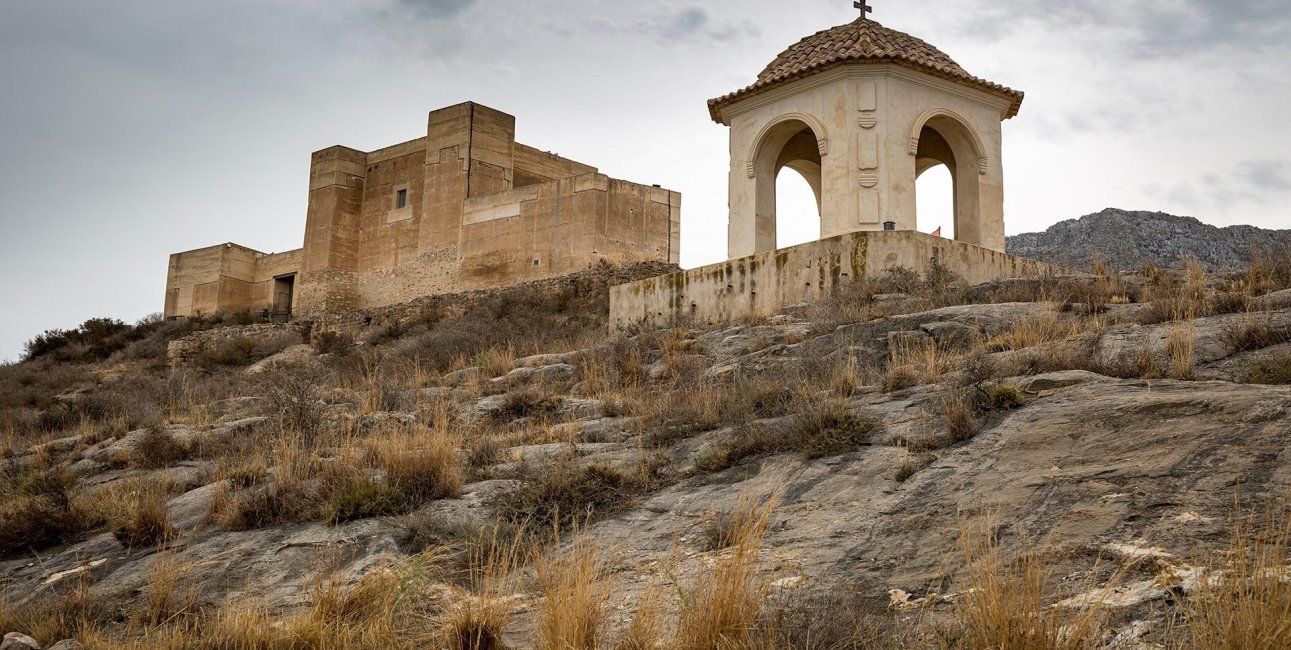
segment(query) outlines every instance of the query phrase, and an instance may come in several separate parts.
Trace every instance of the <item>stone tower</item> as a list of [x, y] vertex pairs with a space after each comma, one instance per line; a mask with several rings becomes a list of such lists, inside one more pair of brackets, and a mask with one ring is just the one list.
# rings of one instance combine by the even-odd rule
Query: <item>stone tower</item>
[[808, 36], [782, 53], [746, 88], [708, 102], [713, 120], [730, 128], [729, 257], [733, 259], [776, 249], [776, 177], [785, 166], [803, 175], [815, 192], [821, 217], [821, 237], [882, 229], [912, 230], [916, 229], [915, 180], [921, 173], [939, 164], [947, 165], [954, 180], [955, 231], [957, 240], [998, 251], [1005, 250], [1000, 122], [1017, 115], [1024, 93], [972, 76], [943, 52], [919, 39], [864, 18]]

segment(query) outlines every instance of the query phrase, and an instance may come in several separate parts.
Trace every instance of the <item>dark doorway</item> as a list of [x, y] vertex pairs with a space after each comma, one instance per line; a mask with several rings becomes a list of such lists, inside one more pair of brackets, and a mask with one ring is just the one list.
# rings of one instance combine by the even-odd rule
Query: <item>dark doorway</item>
[[291, 318], [294, 293], [294, 285], [296, 274], [280, 276], [274, 278], [271, 312], [274, 321], [285, 321]]

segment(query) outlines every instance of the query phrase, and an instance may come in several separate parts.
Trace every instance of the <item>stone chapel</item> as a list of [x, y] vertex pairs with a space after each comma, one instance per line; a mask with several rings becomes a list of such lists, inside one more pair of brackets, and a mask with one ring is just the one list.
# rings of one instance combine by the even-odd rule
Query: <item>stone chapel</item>
[[[1024, 93], [974, 76], [930, 43], [870, 20], [866, 2], [856, 2], [861, 18], [805, 37], [775, 57], [749, 86], [707, 102], [712, 120], [730, 129], [728, 261], [611, 289], [611, 326], [618, 328], [642, 322], [660, 324], [680, 319], [711, 321], [772, 314], [786, 306], [819, 300], [854, 279], [896, 266], [922, 271], [934, 260], [970, 283], [1051, 272], [1045, 265], [1005, 254], [1002, 122], [1018, 115]], [[820, 241], [779, 249], [776, 240], [776, 179], [780, 173], [801, 173], [814, 192], [821, 221]], [[917, 232], [915, 181], [922, 173], [944, 163], [953, 178], [955, 240]]]

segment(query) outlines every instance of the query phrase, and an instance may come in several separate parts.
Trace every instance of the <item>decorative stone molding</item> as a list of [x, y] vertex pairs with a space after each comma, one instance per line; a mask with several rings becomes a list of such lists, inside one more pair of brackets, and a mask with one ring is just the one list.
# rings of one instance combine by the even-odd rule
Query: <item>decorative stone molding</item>
[[749, 179], [753, 179], [756, 174], [755, 165], [754, 161], [751, 160], [746, 163], [746, 174]]
[[989, 157], [985, 156], [979, 157], [979, 173], [982, 175], [987, 175], [989, 168]]
[[864, 129], [872, 129], [878, 124], [878, 120], [876, 116], [872, 114], [864, 114], [858, 120], [858, 125]]
[[916, 136], [910, 139], [909, 143], [908, 150], [909, 155], [913, 156], [917, 156], [920, 138]]
[[821, 138], [817, 140], [819, 155], [823, 157], [828, 155], [828, 140], [825, 138]]
[[879, 177], [874, 174], [864, 174], [859, 177], [859, 183], [862, 187], [869, 188], [875, 187], [879, 181]]
[[771, 130], [782, 123], [792, 120], [802, 121], [816, 134], [819, 153], [822, 157], [828, 154], [828, 133], [823, 123], [818, 119], [810, 114], [798, 112], [791, 112], [780, 115], [768, 122], [760, 131], [753, 141], [753, 147], [746, 159], [753, 161], [757, 160], [759, 151]]

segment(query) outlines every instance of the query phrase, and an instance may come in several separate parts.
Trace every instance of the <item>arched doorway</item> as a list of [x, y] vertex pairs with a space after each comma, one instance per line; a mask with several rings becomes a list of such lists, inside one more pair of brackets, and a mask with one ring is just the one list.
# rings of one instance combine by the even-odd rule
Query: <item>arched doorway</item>
[[[778, 235], [786, 237], [794, 244], [819, 239], [821, 231], [820, 213], [822, 184], [821, 168], [824, 137], [821, 128], [796, 117], [790, 117], [776, 123], [766, 129], [759, 140], [752, 161], [752, 173], [756, 186], [755, 202], [756, 228], [756, 252], [771, 251], [783, 246]], [[778, 187], [782, 181], [789, 185], [795, 181], [793, 174], [805, 180], [809, 191], [793, 191], [791, 195], [796, 195], [792, 210], [785, 215], [787, 221], [783, 230], [778, 222]], [[814, 206], [801, 198], [814, 198]], [[790, 171], [781, 179], [786, 167]]]
[[[961, 118], [947, 111], [931, 111], [917, 122], [917, 147], [915, 159], [916, 193], [916, 213], [920, 229], [930, 231], [941, 225], [942, 235], [971, 244], [981, 245], [983, 233], [980, 199], [980, 177], [985, 165], [984, 148], [979, 138]], [[945, 187], [944, 176], [938, 184], [937, 173], [942, 165], [950, 174], [950, 214], [942, 212], [939, 217], [936, 203], [929, 206], [920, 205], [920, 201], [926, 199], [920, 183], [926, 172], [932, 172], [925, 184]], [[946, 224], [932, 223], [940, 220], [949, 220]]]

